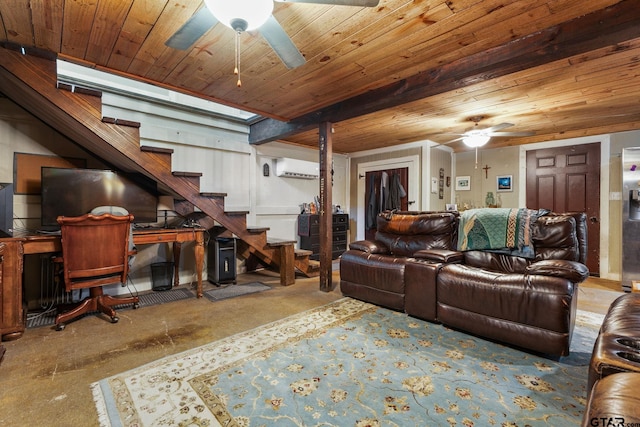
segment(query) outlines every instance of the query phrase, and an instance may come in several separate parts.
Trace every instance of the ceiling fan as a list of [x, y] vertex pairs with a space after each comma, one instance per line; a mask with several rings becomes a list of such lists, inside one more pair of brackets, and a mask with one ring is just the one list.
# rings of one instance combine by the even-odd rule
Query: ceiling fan
[[469, 120], [475, 123], [473, 128], [461, 134], [455, 134], [460, 136], [443, 144], [444, 145], [457, 141], [462, 140], [464, 144], [471, 148], [475, 148], [475, 166], [477, 170], [478, 158], [478, 148], [484, 146], [493, 137], [516, 137], [531, 136], [535, 134], [532, 132], [499, 132], [503, 129], [514, 126], [512, 123], [503, 123], [487, 128], [478, 128], [478, 124], [485, 116], [474, 116], [469, 118]]
[[[197, 12], [175, 33], [164, 43], [173, 49], [185, 50], [192, 45], [211, 28], [219, 22], [236, 31], [236, 68], [235, 72], [238, 76], [238, 86], [241, 85], [239, 74], [239, 37], [242, 32], [256, 30], [263, 36], [287, 68], [292, 69], [303, 65], [306, 61], [280, 24], [272, 14], [274, 4], [273, 0], [204, 0], [205, 6]], [[280, 2], [305, 3], [367, 7], [376, 7], [380, 0], [276, 0]]]
[[477, 148], [483, 146], [493, 137], [516, 137], [531, 136], [535, 134], [532, 132], [499, 132], [503, 129], [514, 126], [512, 123], [503, 123], [487, 128], [479, 128], [478, 123], [485, 117], [481, 116], [472, 116], [469, 120], [475, 123], [474, 127], [460, 135], [461, 136], [445, 143], [448, 144], [457, 141], [462, 140], [464, 144], [472, 148]]

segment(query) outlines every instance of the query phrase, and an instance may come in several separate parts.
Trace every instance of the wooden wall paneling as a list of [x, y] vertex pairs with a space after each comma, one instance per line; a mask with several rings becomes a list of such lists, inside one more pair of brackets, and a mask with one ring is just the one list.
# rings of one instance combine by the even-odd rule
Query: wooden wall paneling
[[86, 159], [76, 158], [71, 158], [43, 155], [14, 152], [14, 194], [35, 194], [39, 195], [41, 190], [41, 167], [47, 167], [72, 168], [82, 168], [86, 167]]

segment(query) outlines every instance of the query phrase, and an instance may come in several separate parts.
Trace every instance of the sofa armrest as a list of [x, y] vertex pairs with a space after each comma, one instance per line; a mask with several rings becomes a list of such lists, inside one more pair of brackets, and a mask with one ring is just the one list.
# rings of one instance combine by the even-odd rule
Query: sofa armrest
[[358, 241], [350, 242], [349, 247], [350, 249], [373, 254], [389, 254], [390, 252], [388, 247], [384, 243], [377, 241], [363, 240]]
[[585, 280], [589, 274], [588, 268], [583, 264], [575, 261], [563, 260], [544, 260], [535, 262], [526, 267], [525, 273], [558, 277], [567, 279], [575, 283], [579, 283]]
[[458, 251], [451, 250], [445, 249], [426, 249], [415, 252], [413, 255], [414, 258], [428, 260], [426, 261], [445, 263], [459, 263], [463, 261], [463, 253]]

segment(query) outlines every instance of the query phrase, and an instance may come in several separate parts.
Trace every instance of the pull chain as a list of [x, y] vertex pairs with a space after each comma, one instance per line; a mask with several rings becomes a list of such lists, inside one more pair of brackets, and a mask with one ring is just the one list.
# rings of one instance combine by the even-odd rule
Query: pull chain
[[236, 31], [235, 42], [235, 68], [234, 72], [238, 77], [237, 83], [237, 87], [241, 87], [242, 83], [241, 84], [240, 67], [240, 39], [241, 31]]

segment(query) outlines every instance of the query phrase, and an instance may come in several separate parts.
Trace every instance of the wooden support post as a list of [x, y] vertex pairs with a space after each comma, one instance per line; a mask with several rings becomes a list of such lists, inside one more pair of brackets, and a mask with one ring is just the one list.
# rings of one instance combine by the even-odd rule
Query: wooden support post
[[332, 176], [331, 172], [332, 166], [332, 123], [328, 122], [321, 122], [319, 128], [319, 186], [320, 210], [319, 214], [320, 226], [320, 250], [319, 254], [320, 268], [320, 291], [329, 292], [333, 290], [332, 275], [332, 248], [333, 244], [332, 227]]
[[280, 284], [283, 286], [287, 286], [291, 285], [295, 283], [295, 253], [294, 246], [291, 242], [291, 244], [287, 244], [281, 245], [279, 249], [280, 255]]

